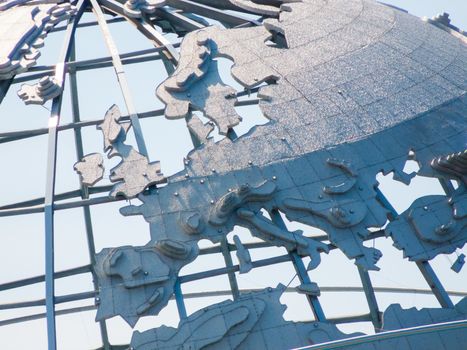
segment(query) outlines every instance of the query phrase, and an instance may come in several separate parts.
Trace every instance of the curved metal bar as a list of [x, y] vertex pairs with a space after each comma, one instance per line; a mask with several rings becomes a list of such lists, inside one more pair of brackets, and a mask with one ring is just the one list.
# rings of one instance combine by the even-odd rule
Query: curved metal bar
[[122, 93], [135, 135], [137, 145], [140, 153], [148, 158], [148, 154], [137, 112], [131, 95], [129, 87], [123, 67], [116, 45], [112, 37], [100, 5], [96, 0], [90, 0], [94, 12], [100, 27], [103, 33], [106, 45], [112, 57], [113, 64]]
[[[49, 120], [48, 141], [48, 154], [45, 199], [44, 203], [45, 223], [45, 267], [46, 303], [48, 350], [56, 350], [55, 308], [54, 283], [54, 205], [56, 166], [58, 126], [60, 122], [60, 116], [63, 92], [60, 95], [53, 99], [51, 112]], [[75, 30], [87, 4], [86, 0], [80, 0], [77, 5], [77, 12], [74, 18], [70, 20], [65, 34], [65, 38], [59, 60], [55, 68], [55, 78], [62, 91], [64, 86], [66, 71], [65, 67], [70, 55]]]
[[[0, 321], [0, 327], [12, 324], [19, 323], [41, 319], [46, 317], [46, 313], [38, 313], [40, 314], [36, 314], [19, 317]], [[87, 306], [79, 307], [56, 311], [55, 313], [57, 316], [76, 313], [79, 312], [91, 311], [96, 309], [96, 305], [91, 305]]]
[[[103, 196], [101, 197], [93, 198], [58, 204], [54, 204], [54, 210], [60, 210], [76, 208], [85, 206], [90, 205], [94, 205], [118, 201], [126, 200], [124, 197], [114, 198], [107, 196]], [[38, 206], [24, 207], [16, 209], [6, 209], [0, 211], [0, 217], [20, 215], [35, 213], [40, 213], [45, 211], [46, 207], [45, 205], [36, 205]]]
[[[419, 294], [424, 295], [432, 295], [431, 290], [421, 289], [392, 288], [384, 287], [375, 287], [374, 291], [382, 293]], [[231, 290], [222, 290], [218, 291], [212, 291], [185, 293], [183, 299], [191, 299], [213, 297], [231, 296]], [[326, 322], [335, 323], [366, 322], [371, 320], [371, 314], [355, 315], [332, 318], [328, 318]], [[61, 296], [56, 298], [56, 303], [62, 303], [93, 298], [97, 295], [97, 292], [91, 291], [86, 292]], [[320, 287], [321, 292], [341, 292], [345, 293], [352, 292], [365, 292], [362, 287], [337, 286], [329, 287]], [[39, 301], [28, 301], [26, 302], [0, 305], [0, 310], [5, 309], [11, 309], [35, 306], [40, 306], [45, 305]], [[0, 326], [13, 323], [17, 323], [40, 318], [44, 318], [46, 315], [41, 313], [18, 318], [14, 318], [0, 321]], [[93, 310], [98, 307], [93, 305], [92, 307], [84, 310], [80, 308], [72, 308], [65, 314]], [[467, 292], [451, 291], [447, 292], [452, 296], [464, 297], [467, 296]], [[240, 294], [251, 293], [260, 291], [263, 289], [239, 289]], [[289, 287], [283, 292], [288, 293], [297, 293], [296, 288]], [[63, 314], [61, 312], [66, 310], [61, 310], [56, 312], [57, 315]], [[170, 300], [175, 300], [174, 295]], [[303, 321], [306, 322], [316, 322], [314, 321]], [[34, 303], [38, 305], [31, 305]]]
[[371, 344], [378, 341], [394, 339], [416, 335], [420, 335], [438, 332], [445, 332], [460, 329], [465, 329], [467, 332], [467, 320], [463, 320], [459, 321], [455, 321], [420, 326], [378, 333], [373, 335], [367, 335], [354, 337], [341, 340], [333, 341], [305, 347], [297, 348], [294, 350], [326, 350], [347, 348], [351, 346], [363, 344]]
[[3, 100], [3, 99], [6, 95], [13, 81], [13, 79], [10, 79], [6, 80], [0, 81], [0, 104]]
[[[62, 296], [55, 296], [55, 304], [65, 303], [87, 299], [95, 297], [97, 292], [91, 291], [87, 292], [76, 293]], [[46, 299], [37, 299], [39, 300], [34, 300], [22, 302], [5, 304], [0, 305], [0, 310], [4, 310], [31, 307], [42, 306], [46, 304]]]
[[168, 0], [167, 4], [175, 8], [180, 9], [187, 12], [194, 12], [202, 16], [214, 19], [232, 26], [236, 26], [248, 24], [254, 25], [258, 25], [262, 24], [255, 20], [251, 20], [243, 16], [236, 14], [228, 13], [214, 7], [198, 3], [194, 1], [186, 0]]
[[[0, 285], [0, 291], [9, 290], [39, 283], [44, 282], [45, 280], [45, 275], [36, 276], [24, 279], [6, 283]], [[57, 272], [54, 273], [54, 279], [62, 278], [75, 275], [91, 272], [91, 265], [85, 265], [78, 267], [74, 268]]]
[[[111, 59], [112, 58], [108, 56], [98, 58], [79, 61], [73, 61], [67, 66], [67, 70], [84, 71], [94, 69], [104, 68], [113, 66]], [[133, 53], [121, 54], [120, 56], [123, 65], [152, 61], [160, 59], [160, 49], [155, 48], [153, 49], [137, 51]], [[41, 66], [31, 67], [27, 73], [36, 72], [38, 73], [26, 74], [18, 76], [12, 81], [12, 84], [16, 84], [40, 78], [50, 74], [53, 70], [55, 66], [51, 65]]]
[[[0, 133], [0, 144], [4, 143], [13, 142], [19, 140], [47, 134], [49, 128], [41, 128], [37, 129], [33, 129], [29, 130], [17, 131], [6, 132]], [[77, 122], [70, 123], [58, 126], [57, 130], [60, 131], [72, 129], [79, 129], [85, 127], [98, 125], [98, 124], [102, 123], [103, 119], [95, 119], [91, 120], [88, 120]], [[140, 120], [145, 118], [163, 116], [165, 109], [158, 109], [137, 114]], [[257, 105], [260, 101], [260, 99], [253, 99], [249, 100], [239, 101], [234, 105], [237, 107], [253, 105]], [[121, 121], [126, 121], [130, 120], [130, 116], [126, 115], [120, 118]], [[237, 98], [238, 97], [246, 95], [242, 92], [237, 94]]]
[[[370, 316], [367, 314], [361, 315], [355, 315], [332, 318], [328, 319], [328, 322], [336, 324], [346, 323], [351, 322], [365, 322], [370, 320]], [[47, 315], [44, 313], [39, 313], [0, 321], [0, 327], [2, 326], [30, 321], [44, 318]], [[57, 316], [92, 311], [97, 309], [97, 305], [89, 305], [85, 306], [58, 310], [56, 313]], [[190, 294], [185, 294], [186, 298], [192, 298], [191, 294], [197, 294], [195, 293], [188, 293]], [[304, 320], [298, 322], [316, 322], [314, 321]], [[128, 346], [121, 347], [126, 350], [128, 349]], [[115, 345], [112, 345], [111, 349], [115, 349]], [[230, 290], [226, 295], [230, 295]]]
[[[83, 206], [83, 212], [87, 242], [88, 251], [91, 264], [92, 282], [95, 290], [98, 290], [98, 283], [97, 276], [94, 270], [95, 258], [96, 252], [92, 224], [91, 212], [89, 206]], [[78, 94], [78, 84], [76, 71], [72, 69], [69, 76], [70, 82], [70, 88], [72, 104], [72, 108], [73, 122], [80, 122], [80, 114]], [[81, 129], [79, 128], [74, 129], [75, 143], [75, 149], [77, 161], [80, 161], [84, 156], [84, 152]], [[102, 342], [105, 350], [110, 350], [110, 344], [108, 338], [108, 333], [105, 320], [100, 320], [99, 325]], [[89, 194], [88, 187], [84, 185], [80, 178], [80, 190], [82, 199], [89, 199]], [[75, 61], [75, 45], [73, 45], [71, 58]]]
[[[18, 140], [42, 135], [47, 134], [48, 130], [47, 128], [41, 128], [29, 130], [0, 133], [0, 143], [12, 142]], [[95, 126], [103, 122], [103, 119], [92, 119], [94, 120], [89, 120], [66, 124], [58, 127], [57, 130], [60, 131], [72, 129], [76, 129], [91, 126]], [[164, 114], [164, 109], [158, 109], [141, 113], [138, 115], [140, 119], [152, 117], [163, 116]], [[130, 116], [126, 115], [120, 118], [121, 121], [130, 121]]]
[[179, 59], [179, 54], [171, 43], [160, 33], [156, 30], [150, 22], [143, 17], [142, 19], [130, 18], [126, 16], [122, 6], [119, 2], [112, 0], [100, 0], [101, 5], [110, 11], [127, 19], [128, 22], [132, 24], [144, 35], [158, 47], [162, 47], [163, 51], [167, 54], [174, 64], [178, 64], [177, 63]]

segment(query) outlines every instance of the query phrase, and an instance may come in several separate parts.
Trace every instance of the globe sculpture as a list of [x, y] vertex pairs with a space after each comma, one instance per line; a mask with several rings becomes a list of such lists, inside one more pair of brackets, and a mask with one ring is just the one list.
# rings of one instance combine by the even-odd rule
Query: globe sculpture
[[[48, 349], [57, 349], [56, 320], [60, 315], [93, 310], [101, 331], [102, 349], [455, 349], [467, 348], [467, 298], [455, 303], [430, 264], [435, 257], [459, 252], [451, 270], [461, 272], [465, 254], [459, 254], [467, 239], [467, 36], [449, 22], [447, 14], [423, 21], [397, 8], [367, 0], [80, 0], [72, 2], [10, 0], [0, 1], [0, 101], [10, 99], [32, 111], [49, 107], [45, 126], [0, 132], [2, 151], [11, 152], [18, 141], [47, 137], [46, 184], [41, 197], [1, 205], [1, 219], [39, 214], [43, 221], [45, 270], [42, 275], [0, 283], [0, 292], [14, 291], [45, 282], [45, 296], [38, 300], [24, 300], [0, 305], [0, 311], [45, 305], [45, 313], [2, 318], [0, 326], [46, 318]], [[418, 269], [440, 306], [418, 309], [394, 303], [381, 310], [371, 276], [377, 276], [382, 253], [374, 243], [389, 241]], [[350, 264], [355, 264], [369, 311], [363, 315], [331, 317], [320, 301], [322, 290], [312, 277], [331, 252], [339, 250]], [[110, 204], [126, 220], [145, 220], [151, 239], [143, 244], [111, 245], [95, 250], [91, 208]], [[103, 109], [98, 119], [80, 120], [77, 72], [102, 68], [113, 67], [122, 97]], [[144, 120], [158, 117], [185, 127], [193, 148], [181, 159], [183, 170], [167, 174], [162, 160], [149, 156], [148, 145], [154, 131], [143, 126]], [[62, 270], [55, 269], [57, 225], [56, 214], [81, 208], [89, 251], [89, 264]], [[405, 211], [397, 211], [380, 186], [377, 175], [392, 173], [395, 180], [408, 185], [416, 176], [438, 180], [445, 193], [418, 196]], [[130, 86], [125, 69], [130, 64], [159, 61], [167, 71], [146, 71], [163, 78], [152, 90], [162, 109], [139, 111], [134, 101], [138, 92]], [[118, 315], [132, 328], [144, 317], [160, 315], [171, 300], [175, 300], [179, 318], [174, 326], [163, 325], [135, 331], [124, 345], [112, 344], [107, 335], [108, 321]], [[189, 314], [185, 305], [189, 295], [183, 292], [184, 285], [194, 281], [206, 282], [217, 275], [228, 277], [229, 293], [200, 291], [199, 296], [229, 296]], [[272, 278], [285, 263], [293, 267], [299, 285], [273, 284], [263, 289], [243, 290], [237, 280], [260, 268]], [[66, 167], [80, 187], [66, 192], [57, 192], [60, 135], [73, 132], [75, 161]], [[76, 60], [80, 29], [99, 26], [110, 56], [85, 60]], [[124, 23], [145, 37], [152, 49], [120, 54], [110, 28], [113, 23]], [[93, 290], [56, 296], [55, 282], [82, 274], [92, 275]], [[281, 297], [288, 293], [305, 302], [310, 315], [308, 321], [286, 321]], [[64, 40], [54, 65], [37, 65], [39, 56], [47, 52], [49, 38], [60, 32]], [[184, 268], [210, 253], [221, 257], [223, 266], [189, 273]], [[267, 121], [240, 132], [248, 117], [239, 112], [239, 107], [258, 108]], [[343, 332], [338, 326], [361, 321], [371, 322], [373, 334]], [[91, 299], [91, 305], [57, 310], [58, 304]], [[277, 254], [258, 258], [254, 251], [275, 246]], [[19, 189], [20, 183], [2, 183], [2, 193]], [[409, 160], [419, 166], [413, 173], [403, 170]], [[2, 172], [12, 172], [16, 164], [3, 162]], [[6, 270], [19, 270], [23, 267], [1, 261]], [[83, 142], [83, 134], [100, 140], [99, 144]], [[254, 239], [247, 242], [239, 232], [247, 232]], [[108, 233], [119, 229], [109, 220]], [[69, 98], [71, 110], [61, 107]], [[102, 91], [92, 91], [96, 102]], [[236, 84], [223, 78], [227, 72]], [[63, 114], [73, 116], [65, 122]]]

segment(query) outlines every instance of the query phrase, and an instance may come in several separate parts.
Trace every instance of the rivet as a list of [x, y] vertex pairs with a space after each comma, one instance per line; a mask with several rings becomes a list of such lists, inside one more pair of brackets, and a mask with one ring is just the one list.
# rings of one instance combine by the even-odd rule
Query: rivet
[[201, 179], [200, 182], [202, 184], [204, 184], [205, 180], [204, 182], [204, 179]]
[[273, 180], [277, 180], [277, 177], [275, 176], [272, 177]]
[[212, 173], [215, 173], [217, 171], [215, 169], [211, 169]]
[[177, 196], [180, 194], [177, 192], [175, 192], [174, 195]]
[[323, 198], [323, 195], [319, 194], [321, 195], [318, 195], [318, 198], [321, 199]]
[[187, 161], [186, 159], [184, 162], [185, 165], [188, 165], [189, 163], [188, 159]]
[[222, 233], [222, 229], [218, 229], [218, 233]]
[[426, 211], [429, 209], [427, 208], [429, 207], [425, 206], [422, 208]]
[[213, 204], [214, 204], [214, 200], [211, 200], [210, 203]]
[[355, 212], [353, 211], [355, 210], [351, 209], [348, 211], [352, 214]]
[[187, 172], [185, 175], [185, 178], [189, 178], [189, 174]]
[[230, 188], [229, 187], [228, 192], [231, 192], [233, 190]]
[[285, 137], [281, 137], [281, 141], [286, 141], [286, 138]]
[[248, 162], [249, 165], [252, 165], [253, 162], [250, 160]]
[[191, 97], [191, 93], [187, 93], [187, 97]]
[[144, 271], [144, 275], [147, 276], [149, 274], [148, 271]]

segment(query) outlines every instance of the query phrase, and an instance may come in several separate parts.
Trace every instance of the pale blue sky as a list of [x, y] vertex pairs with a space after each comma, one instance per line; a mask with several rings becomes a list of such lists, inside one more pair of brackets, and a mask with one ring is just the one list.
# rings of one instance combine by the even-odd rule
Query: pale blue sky
[[380, 1], [383, 3], [387, 3], [401, 8], [406, 10], [410, 13], [420, 17], [432, 17], [438, 14], [445, 12], [449, 13], [453, 24], [463, 30], [467, 30], [467, 1], [463, 0], [391, 0], [389, 1]]

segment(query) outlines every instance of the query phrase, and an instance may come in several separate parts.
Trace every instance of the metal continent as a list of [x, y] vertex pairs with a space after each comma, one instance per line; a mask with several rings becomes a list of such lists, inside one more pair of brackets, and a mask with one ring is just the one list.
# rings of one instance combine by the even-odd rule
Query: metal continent
[[[398, 304], [393, 304], [388, 307], [383, 315], [384, 330], [388, 331], [419, 326], [458, 320], [465, 320], [467, 317], [467, 298], [464, 298], [456, 304], [454, 308], [424, 308], [418, 311], [416, 308], [404, 309]], [[425, 350], [448, 349], [461, 349], [467, 342], [467, 332], [459, 330], [454, 331], [445, 334], [435, 332], [425, 335], [418, 335], [407, 337], [403, 339], [397, 339], [385, 342], [379, 342], [382, 349], [393, 348], [407, 350], [411, 349], [418, 350], [427, 349]]]
[[[136, 350], [163, 349], [175, 349], [186, 348], [195, 350], [204, 349], [255, 349], [264, 348], [272, 350], [276, 349], [295, 348], [323, 343], [333, 340], [355, 337], [362, 333], [344, 334], [333, 324], [321, 322], [296, 322], [284, 321], [282, 317], [285, 307], [281, 305], [279, 298], [285, 289], [283, 284], [274, 289], [270, 288], [259, 292], [242, 294], [236, 301], [226, 301], [206, 307], [183, 319], [176, 328], [164, 326], [142, 332], [134, 332], [130, 346]], [[449, 309], [435, 308], [418, 310], [413, 308], [404, 311], [399, 304], [391, 304], [383, 314], [384, 325], [381, 332], [455, 320], [464, 320], [467, 316], [467, 298], [465, 298], [454, 307]], [[370, 349], [385, 350], [391, 348], [416, 350], [457, 349], [459, 344], [467, 343], [467, 334], [461, 330], [453, 330], [448, 334], [439, 334], [435, 332], [393, 340], [381, 340], [371, 344], [349, 345], [345, 349], [358, 350]]]
[[194, 260], [197, 254], [197, 246], [171, 240], [172, 241], [160, 241], [156, 244], [142, 247], [136, 247], [128, 246], [104, 249], [96, 257], [95, 270], [99, 280], [100, 290], [98, 303], [99, 307], [96, 316], [97, 321], [119, 315], [133, 327], [139, 318], [146, 315], [157, 314], [167, 303], [171, 296], [176, 279], [176, 275], [183, 265]]
[[38, 83], [33, 85], [23, 84], [18, 92], [18, 96], [24, 101], [26, 105], [31, 104], [38, 104], [43, 105], [46, 101], [54, 98], [61, 94], [62, 89], [55, 79], [47, 76], [40, 79]]
[[115, 156], [121, 157], [122, 161], [110, 171], [110, 181], [116, 182], [109, 196], [115, 197], [121, 195], [127, 198], [132, 198], [139, 194], [146, 188], [151, 185], [165, 182], [166, 180], [161, 171], [160, 164], [158, 161], [150, 163], [147, 158], [137, 151], [131, 146], [124, 143], [128, 131], [131, 124], [127, 123], [122, 125], [118, 123], [120, 116], [120, 112], [117, 106], [113, 105], [107, 112], [103, 122], [97, 127], [102, 131], [104, 138], [104, 151], [109, 151], [108, 156], [109, 159]]
[[196, 312], [180, 322], [176, 329], [165, 326], [143, 332], [136, 331], [133, 335], [131, 343], [132, 348], [136, 350], [163, 349], [177, 349], [184, 348], [196, 350], [201, 349], [275, 349], [294, 348], [336, 339], [340, 339], [350, 336], [339, 331], [335, 325], [324, 323], [297, 323], [283, 320], [282, 315], [287, 308], [280, 303], [279, 298], [285, 289], [284, 285], [279, 285], [275, 289], [271, 288], [258, 292], [241, 295], [236, 301], [226, 301], [212, 305]]
[[82, 183], [87, 186], [93, 186], [99, 181], [103, 178], [104, 173], [103, 158], [101, 154], [97, 153], [93, 153], [85, 156], [78, 162], [74, 166], [74, 170], [80, 175]]
[[[218, 126], [220, 134], [226, 134], [241, 120], [233, 110], [236, 100], [222, 82], [212, 58], [226, 56], [233, 60], [232, 75], [246, 88], [252, 88], [264, 82], [270, 84], [259, 88], [260, 108], [271, 121], [266, 125], [254, 127], [247, 135], [232, 140], [227, 137], [217, 143], [206, 142], [189, 153], [184, 171], [167, 178], [167, 186], [137, 195], [143, 205], [131, 205], [121, 209], [122, 215], [142, 215], [150, 225], [151, 245], [163, 240], [193, 244], [205, 238], [217, 243], [237, 225], [248, 227], [252, 234], [294, 252], [312, 258], [309, 268], [315, 268], [319, 263], [320, 253], [329, 251], [329, 246], [310, 238], [300, 238], [301, 234], [287, 232], [261, 215], [260, 210], [284, 212], [288, 219], [325, 230], [332, 245], [336, 246], [364, 270], [378, 270], [379, 250], [364, 246], [363, 241], [373, 238], [369, 228], [382, 227], [391, 214], [376, 192], [376, 174], [393, 172], [401, 181], [410, 182], [411, 177], [402, 171], [411, 151], [421, 167], [417, 175], [444, 178], [431, 164], [433, 156], [461, 152], [465, 150], [466, 72], [459, 64], [467, 54], [467, 49], [459, 40], [429, 24], [418, 22], [406, 14], [370, 1], [335, 1], [327, 2], [306, 1], [287, 4], [277, 20], [269, 19], [263, 27], [224, 30], [212, 27], [188, 34], [182, 43], [180, 63], [174, 73], [158, 87], [157, 94], [167, 104], [166, 115], [169, 119], [187, 117], [190, 105], [199, 109]], [[462, 246], [467, 238], [461, 233], [456, 243], [448, 248], [443, 240], [434, 243], [433, 251], [419, 258], [425, 260]], [[272, 37], [272, 32], [284, 34], [287, 47], [270, 46], [265, 42]], [[407, 245], [413, 247], [418, 238], [416, 232], [405, 232]], [[261, 192], [264, 185], [271, 188], [262, 195], [250, 197], [243, 194], [254, 188]], [[441, 49], [426, 51], [433, 41], [451, 53], [445, 56]], [[199, 125], [196, 132], [205, 140], [210, 133]], [[159, 299], [165, 305], [171, 292]], [[334, 48], [332, 52], [323, 49], [330, 45]], [[395, 227], [402, 214], [389, 227]], [[346, 45], [334, 45], [344, 40]]]
[[[199, 256], [198, 242], [203, 239], [223, 243], [235, 226], [242, 226], [270, 245], [284, 247], [292, 258], [310, 257], [309, 270], [318, 267], [322, 255], [337, 247], [358, 266], [361, 277], [369, 270], [379, 270], [380, 250], [365, 246], [366, 241], [388, 235], [405, 256], [421, 265], [441, 254], [453, 252], [467, 243], [466, 149], [467, 130], [467, 51], [465, 35], [444, 16], [423, 22], [403, 12], [369, 0], [257, 0], [204, 0], [193, 3], [185, 0], [102, 1], [107, 12], [118, 8], [138, 29], [145, 28], [162, 47], [159, 54], [179, 62], [171, 75], [156, 88], [156, 95], [164, 104], [167, 119], [185, 118], [196, 147], [187, 155], [184, 170], [165, 178], [158, 162], [150, 162], [145, 152], [125, 143], [131, 125], [137, 128], [137, 114], [129, 108], [131, 123], [123, 122], [117, 106], [110, 107], [100, 125], [108, 158], [119, 156], [121, 161], [109, 174], [114, 185], [109, 197], [137, 198], [142, 204], [121, 207], [122, 216], [142, 215], [149, 224], [151, 239], [145, 246], [105, 248], [91, 259], [98, 289], [96, 320], [100, 321], [119, 315], [133, 328], [141, 317], [159, 314], [179, 287], [179, 271]], [[130, 345], [135, 349], [171, 348], [216, 349], [297, 347], [356, 336], [341, 333], [335, 325], [321, 320], [316, 305], [320, 287], [307, 279], [296, 289], [308, 297], [318, 322], [285, 322], [279, 298], [285, 287], [234, 296], [235, 300], [212, 305], [189, 316], [182, 318], [177, 328], [162, 327], [134, 334]], [[0, 4], [0, 26], [15, 35], [0, 35], [0, 80], [9, 80], [34, 65], [45, 36], [58, 22], [71, 18], [77, 10], [69, 3], [33, 4], [20, 0], [10, 0]], [[257, 25], [225, 29], [214, 25], [187, 33], [180, 46], [180, 58], [171, 44], [162, 40], [147, 22], [151, 13], [180, 19], [181, 13], [169, 7], [186, 3], [190, 6], [216, 5], [224, 10], [244, 11], [265, 16], [249, 22]], [[376, 175], [382, 172], [408, 184], [415, 175], [436, 178], [445, 186], [447, 195], [426, 196], [416, 199], [406, 211], [397, 214], [379, 190]], [[441, 309], [405, 310], [391, 304], [383, 316], [382, 331], [467, 318], [466, 298], [454, 307], [448, 298]], [[233, 61], [231, 75], [246, 91], [256, 90], [260, 109], [269, 121], [236, 138], [235, 127], [240, 124], [238, 91], [221, 80], [216, 59], [224, 56]], [[466, 343], [465, 332], [451, 330], [447, 337], [436, 333], [399, 340], [379, 340], [371, 348], [450, 349]], [[23, 86], [18, 95], [27, 103], [41, 103], [62, 93], [62, 84], [53, 87], [53, 78], [46, 77], [35, 86]], [[103, 177], [102, 155], [90, 154], [74, 165], [84, 185], [92, 186]], [[285, 228], [280, 216], [325, 231], [327, 242]], [[240, 273], [246, 273], [255, 267], [248, 250], [235, 235]], [[410, 175], [403, 171], [407, 159], [415, 160], [421, 168]], [[120, 83], [125, 80], [118, 55], [111, 52]], [[214, 123], [224, 138], [216, 143], [210, 136]], [[190, 112], [201, 111], [211, 122], [205, 124]], [[462, 254], [452, 269], [459, 271], [464, 259]], [[52, 203], [43, 209], [53, 218], [53, 188]], [[186, 20], [192, 27], [199, 28], [201, 23]], [[374, 227], [384, 233], [377, 237]], [[366, 349], [358, 344], [350, 349]], [[431, 285], [437, 298], [441, 294]]]
[[6, 1], [0, 5], [0, 20], [2, 32], [0, 34], [0, 80], [4, 80], [9, 79], [33, 66], [40, 55], [38, 48], [44, 46], [44, 40], [50, 30], [57, 24], [68, 19], [76, 13], [76, 7], [67, 2], [60, 4], [54, 3], [26, 4], [30, 1], [16, 1]]

